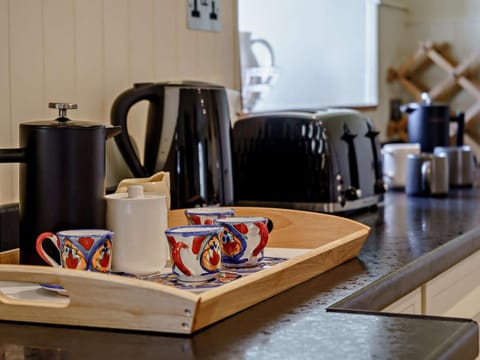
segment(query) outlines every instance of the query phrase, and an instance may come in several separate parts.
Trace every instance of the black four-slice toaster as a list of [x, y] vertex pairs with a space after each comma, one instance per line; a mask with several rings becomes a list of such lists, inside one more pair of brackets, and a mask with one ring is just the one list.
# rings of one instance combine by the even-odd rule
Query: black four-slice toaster
[[232, 136], [232, 155], [234, 166], [234, 182], [235, 200], [238, 205], [253, 206], [280, 207], [334, 213], [376, 206], [382, 199], [385, 188], [381, 175], [380, 148], [378, 133], [369, 119], [359, 112], [348, 109], [328, 109], [314, 112], [298, 111], [263, 113], [249, 115], [240, 119], [234, 124]]

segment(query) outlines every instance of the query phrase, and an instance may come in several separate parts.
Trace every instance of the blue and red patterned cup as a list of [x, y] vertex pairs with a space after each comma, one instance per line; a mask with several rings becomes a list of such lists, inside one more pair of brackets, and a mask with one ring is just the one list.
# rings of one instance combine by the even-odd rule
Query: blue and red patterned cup
[[263, 250], [267, 244], [269, 236], [269, 232], [267, 227], [268, 219], [264, 217], [248, 216], [242, 217], [231, 217], [222, 219], [218, 219], [214, 222], [219, 225], [223, 226], [223, 231], [221, 236], [222, 248], [222, 262], [225, 267], [248, 267], [257, 265], [259, 260], [263, 259]]
[[[79, 229], [77, 230], [70, 230], [60, 231], [56, 233], [48, 232], [44, 232], [37, 237], [36, 244], [36, 249], [41, 258], [50, 265], [55, 267], [69, 269], [87, 270], [101, 272], [111, 272], [112, 244], [113, 232], [108, 230], [100, 229]], [[48, 239], [57, 248], [60, 254], [60, 264], [44, 250], [43, 244]]]
[[206, 224], [212, 224], [218, 219], [234, 216], [235, 211], [233, 208], [225, 207], [219, 207], [212, 206], [208, 207], [204, 207], [185, 209], [185, 216], [189, 224], [195, 225]]
[[170, 228], [165, 231], [170, 248], [173, 265], [172, 272], [182, 281], [206, 281], [214, 278], [221, 268], [221, 246], [219, 236], [223, 229], [221, 226], [211, 225], [189, 225]]

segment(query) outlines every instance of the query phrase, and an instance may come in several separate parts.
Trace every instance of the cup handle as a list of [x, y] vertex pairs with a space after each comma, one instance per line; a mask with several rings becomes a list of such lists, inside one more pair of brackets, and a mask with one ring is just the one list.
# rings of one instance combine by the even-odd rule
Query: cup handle
[[54, 267], [56, 267], [61, 268], [62, 266], [51, 257], [47, 254], [43, 248], [43, 241], [47, 239], [49, 239], [55, 246], [59, 251], [60, 253], [60, 246], [58, 237], [53, 233], [51, 232], [45, 232], [40, 234], [37, 238], [36, 243], [36, 251], [45, 262]]
[[185, 249], [188, 248], [188, 245], [182, 242], [176, 242], [174, 238], [170, 236], [167, 236], [167, 240], [169, 241], [171, 248], [171, 253], [172, 259], [174, 263], [178, 268], [181, 272], [187, 276], [191, 276], [191, 272], [189, 268], [183, 263], [180, 252], [181, 252], [181, 249]]
[[430, 193], [431, 181], [431, 161], [427, 161], [422, 164], [421, 170], [422, 188], [422, 192], [426, 193]]
[[269, 233], [268, 228], [266, 224], [261, 222], [255, 223], [255, 224], [259, 229], [259, 233], [261, 238], [259, 243], [252, 253], [253, 256], [257, 256], [265, 247], [267, 245], [268, 239], [268, 235]]

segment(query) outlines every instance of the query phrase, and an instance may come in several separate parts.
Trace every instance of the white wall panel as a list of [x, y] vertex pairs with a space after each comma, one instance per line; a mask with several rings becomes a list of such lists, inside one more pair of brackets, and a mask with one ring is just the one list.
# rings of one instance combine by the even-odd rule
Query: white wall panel
[[128, 0], [104, 0], [104, 63], [104, 115], [109, 118], [111, 104], [120, 91], [130, 87], [129, 60], [129, 56], [130, 50], [128, 41], [129, 35]]
[[154, 61], [153, 22], [153, 0], [129, 0], [129, 49], [131, 80], [133, 82], [150, 82], [154, 80]]
[[178, 26], [176, 30], [178, 33], [176, 37], [178, 44], [176, 58], [178, 66], [178, 75], [183, 80], [200, 80], [198, 76], [198, 60], [200, 48], [205, 44], [199, 44], [199, 35], [200, 31], [191, 30], [187, 28], [187, 14], [185, 5], [183, 1], [177, 1], [178, 13]]
[[0, 0], [0, 49], [3, 49], [0, 52], [0, 146], [5, 147], [10, 146], [11, 140], [11, 125], [9, 120], [10, 116], [10, 79], [9, 68], [10, 64], [9, 59], [10, 54], [9, 39], [8, 0]]
[[[45, 97], [47, 102], [78, 102], [75, 90], [76, 71], [75, 25], [74, 0], [43, 0], [43, 42], [44, 64], [45, 92]], [[58, 115], [58, 110], [49, 110], [49, 116], [53, 118]]]
[[[221, 1], [221, 32], [217, 33], [212, 33], [209, 44], [210, 48], [209, 50], [210, 56], [209, 61], [209, 65], [213, 72], [211, 75], [214, 82], [219, 83], [231, 89], [239, 89], [240, 85], [237, 53], [237, 1], [224, 1]], [[224, 44], [219, 47], [218, 44]], [[224, 45], [229, 44], [229, 46]]]
[[[125, 39], [128, 43], [129, 49], [129, 87], [132, 87], [134, 83], [149, 82], [154, 82], [154, 62], [153, 23], [153, 0], [129, 0], [128, 7], [129, 21], [129, 37]], [[136, 141], [140, 149], [143, 149], [144, 145], [147, 112], [148, 108], [146, 102], [141, 102], [133, 107], [129, 114], [129, 131]]]
[[76, 87], [75, 91], [76, 97], [75, 101], [78, 103], [79, 107], [72, 115], [76, 119], [83, 119], [105, 123], [109, 123], [109, 118], [105, 117], [104, 109], [105, 105], [104, 98], [104, 38], [103, 34], [104, 22], [104, 12], [103, 1], [93, 0], [75, 0], [75, 62], [76, 66], [75, 73], [75, 79]]
[[[10, 120], [10, 76], [9, 72], [10, 64], [9, 29], [9, 22], [8, 11], [9, 5], [7, 0], [0, 0], [0, 89], [0, 147], [6, 148], [13, 147], [12, 136], [12, 128]], [[5, 164], [0, 164], [0, 202], [10, 202], [13, 192], [14, 170], [19, 165]]]
[[199, 31], [196, 35], [198, 40], [196, 41], [202, 45], [196, 48], [196, 58], [197, 62], [196, 69], [197, 74], [204, 74], [214, 82], [219, 82], [215, 80], [217, 77], [216, 74], [221, 70], [219, 69], [222, 65], [220, 53], [216, 53], [215, 45], [219, 37], [218, 33], [212, 32], [203, 31]]
[[180, 47], [178, 39], [179, 30], [180, 26], [184, 26], [183, 16], [186, 16], [183, 11], [183, 7], [179, 5], [179, 0], [164, 0], [162, 1], [154, 1], [153, 6], [153, 19], [154, 65], [155, 79], [159, 81], [167, 81], [180, 80], [177, 56]]
[[[119, 93], [131, 86], [130, 73], [130, 50], [128, 41], [129, 37], [129, 0], [103, 0], [104, 5], [103, 52], [104, 56], [103, 77], [103, 116], [108, 124], [110, 121], [110, 111], [112, 103]], [[121, 168], [124, 164], [112, 139], [107, 142], [107, 155], [108, 159], [115, 159], [114, 166], [107, 165], [107, 186], [111, 186], [116, 182], [117, 178], [122, 172]]]
[[[10, 49], [11, 108], [12, 126], [17, 127], [22, 122], [42, 118], [47, 115], [47, 104], [45, 96], [45, 68], [43, 48], [43, 13], [42, 2], [34, 0], [9, 1]], [[14, 143], [18, 145], [18, 130], [14, 136]]]
[[[43, 47], [44, 40], [43, 33], [43, 2], [36, 0], [17, 0], [9, 1], [10, 69], [11, 121], [12, 127], [17, 130], [13, 132], [13, 145], [18, 147], [18, 132], [20, 123], [32, 120], [45, 119], [48, 113], [45, 91], [45, 67]], [[13, 191], [12, 198], [18, 199], [18, 180], [14, 180], [13, 185]], [[18, 178], [18, 171], [14, 176]], [[18, 170], [18, 166], [14, 169]]]

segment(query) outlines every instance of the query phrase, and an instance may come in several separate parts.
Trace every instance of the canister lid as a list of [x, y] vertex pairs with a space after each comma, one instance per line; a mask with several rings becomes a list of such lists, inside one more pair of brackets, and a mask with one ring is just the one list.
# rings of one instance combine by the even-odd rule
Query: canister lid
[[130, 185], [127, 190], [128, 198], [144, 198], [144, 189], [142, 185]]

